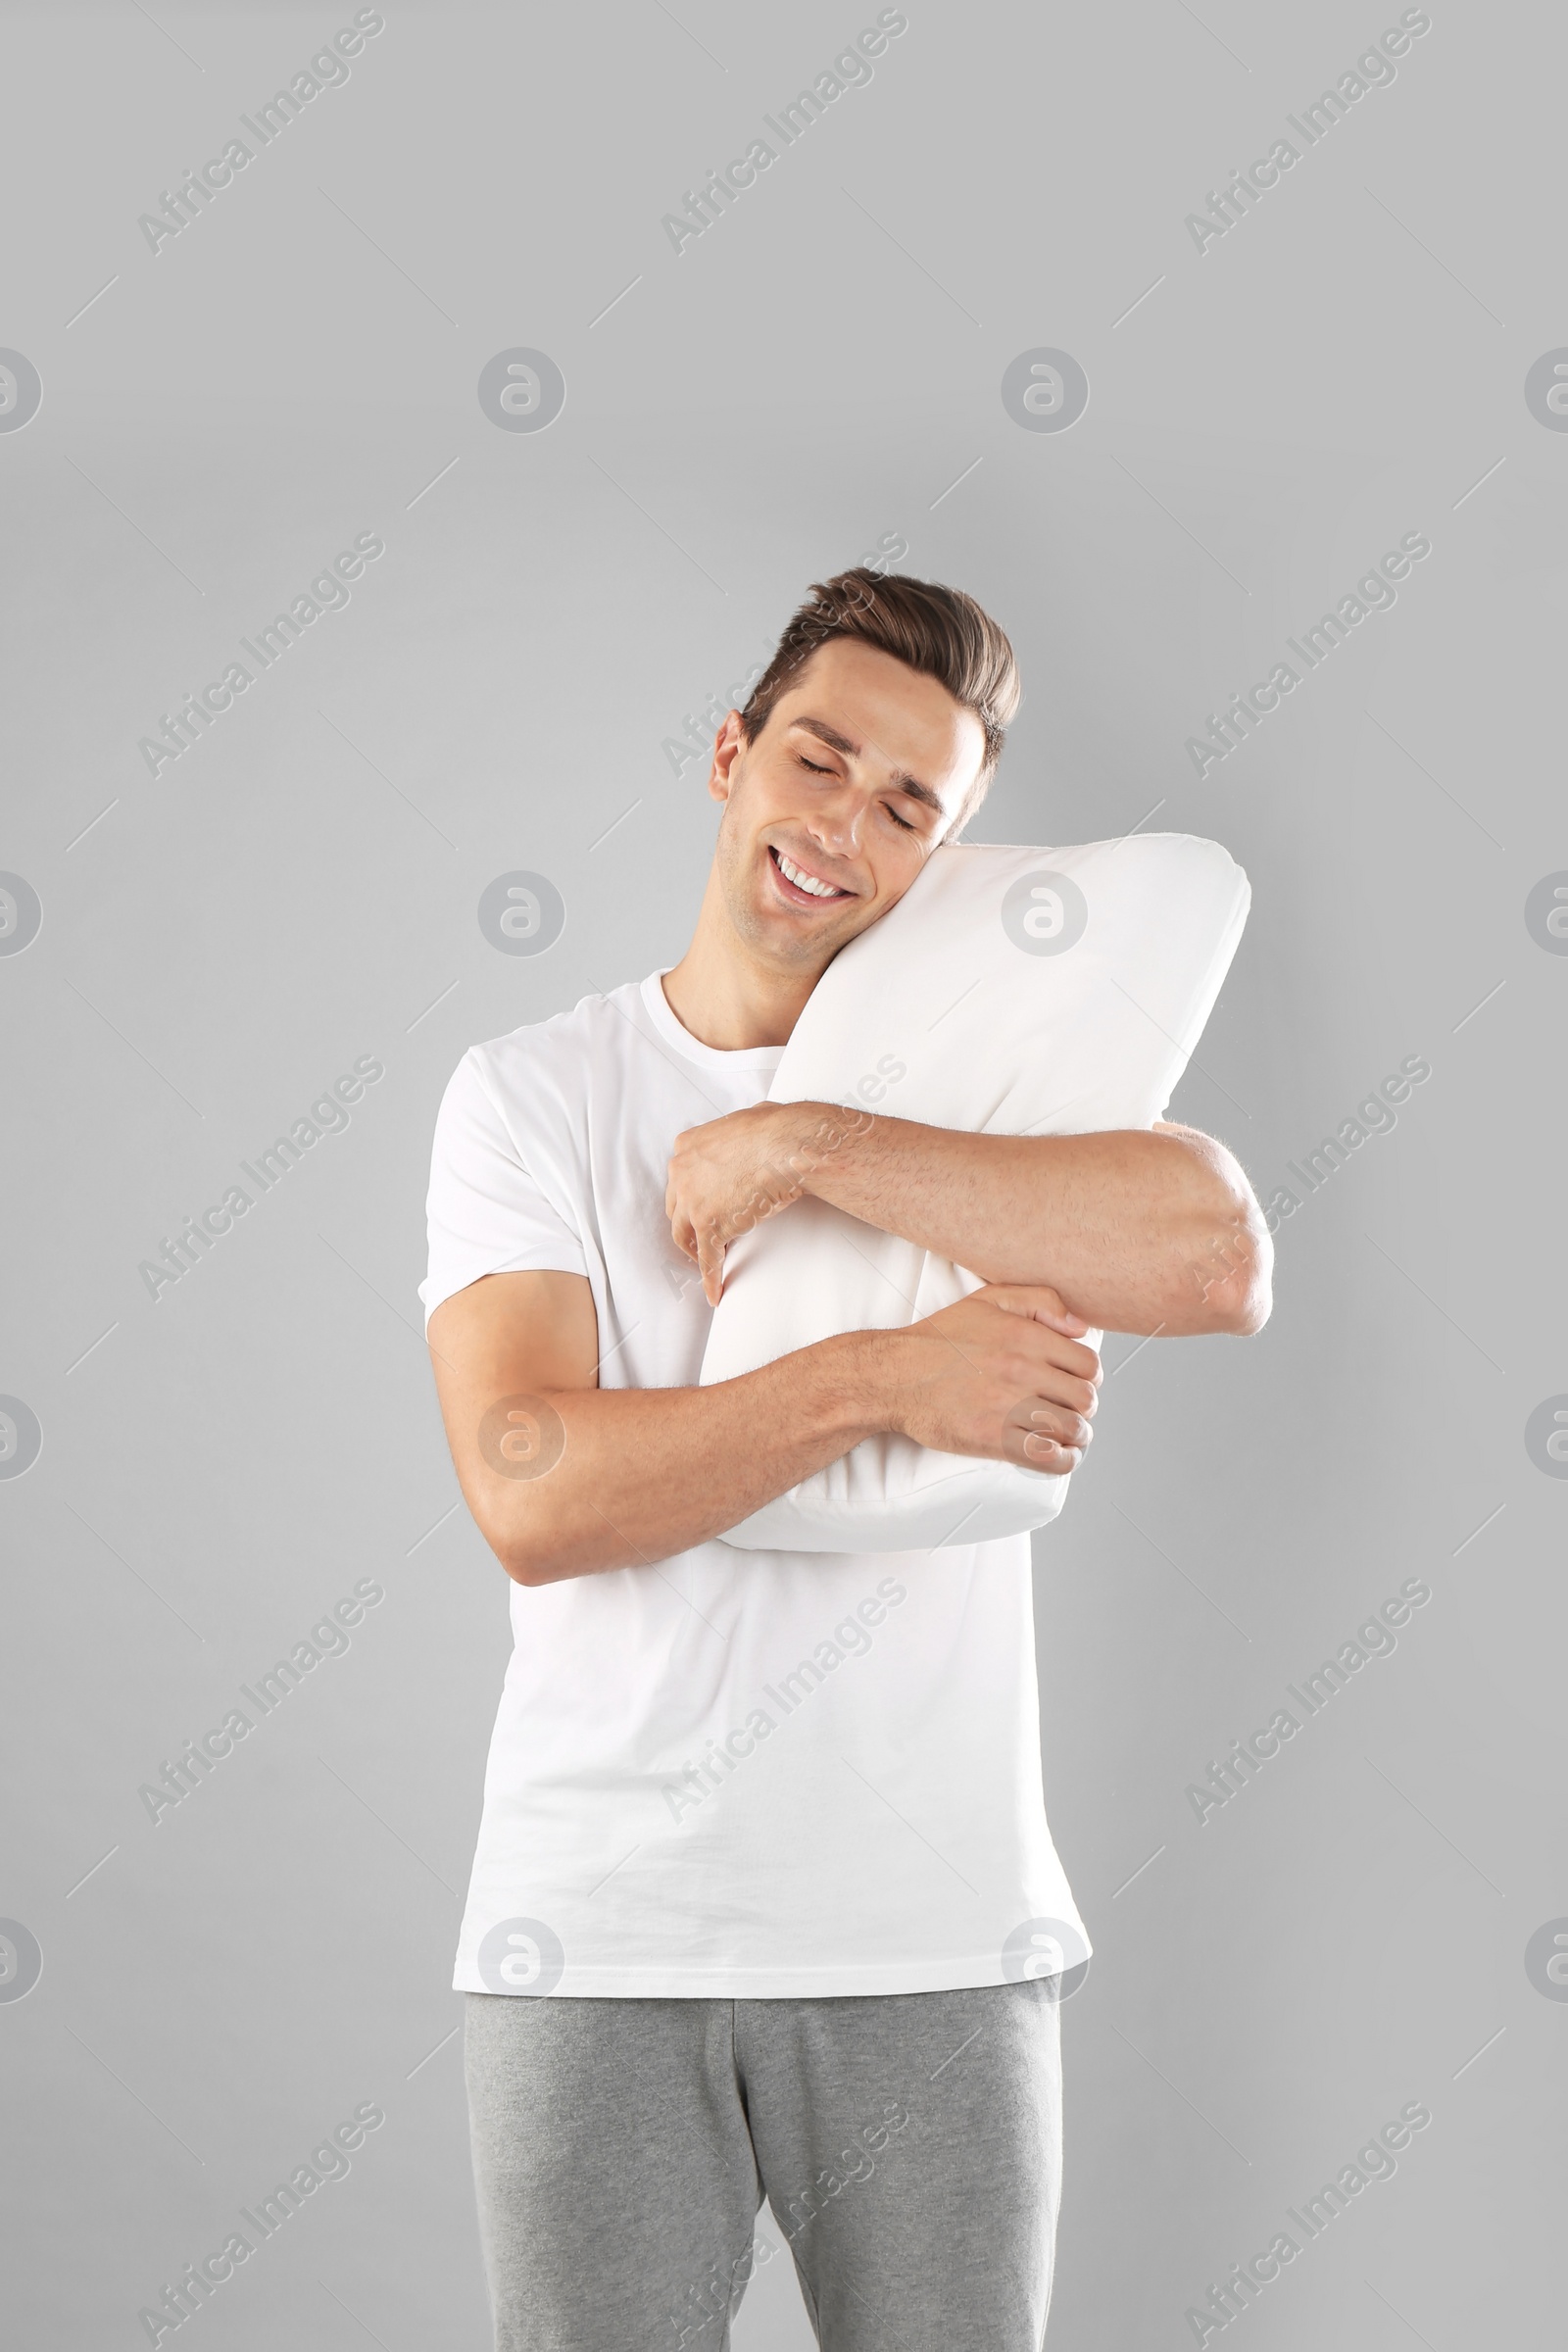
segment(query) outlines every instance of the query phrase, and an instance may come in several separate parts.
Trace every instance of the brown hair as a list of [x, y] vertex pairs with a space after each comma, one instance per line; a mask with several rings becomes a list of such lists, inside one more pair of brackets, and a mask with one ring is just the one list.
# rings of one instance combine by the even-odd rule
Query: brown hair
[[986, 745], [981, 769], [954, 823], [956, 835], [985, 795], [1003, 749], [1006, 726], [1017, 710], [1021, 687], [1011, 647], [1002, 628], [965, 592], [902, 575], [878, 573], [862, 564], [810, 587], [811, 602], [803, 605], [788, 622], [773, 656], [741, 713], [741, 727], [748, 744], [757, 738], [794, 674], [819, 646], [838, 637], [864, 643], [938, 680], [960, 705], [980, 718]]

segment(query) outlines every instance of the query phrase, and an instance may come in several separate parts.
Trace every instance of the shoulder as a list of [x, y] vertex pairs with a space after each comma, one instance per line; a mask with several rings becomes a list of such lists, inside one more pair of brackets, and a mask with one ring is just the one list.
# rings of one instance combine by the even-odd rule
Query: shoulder
[[569, 1008], [469, 1047], [450, 1079], [442, 1103], [442, 1121], [460, 1118], [499, 1124], [510, 1130], [537, 1127], [542, 1118], [570, 1118], [593, 1091], [596, 1080], [612, 1075], [637, 1036], [648, 1028], [640, 982], [629, 982], [610, 992], [588, 994]]

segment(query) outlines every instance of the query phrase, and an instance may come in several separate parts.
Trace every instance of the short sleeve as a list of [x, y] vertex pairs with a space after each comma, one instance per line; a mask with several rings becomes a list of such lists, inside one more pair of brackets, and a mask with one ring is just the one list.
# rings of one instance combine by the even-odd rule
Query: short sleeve
[[426, 1326], [437, 1305], [489, 1273], [551, 1270], [588, 1275], [588, 1266], [581, 1241], [562, 1213], [548, 1200], [528, 1167], [487, 1087], [474, 1053], [467, 1054], [447, 1087], [436, 1120], [427, 1201], [428, 1272], [418, 1291]]

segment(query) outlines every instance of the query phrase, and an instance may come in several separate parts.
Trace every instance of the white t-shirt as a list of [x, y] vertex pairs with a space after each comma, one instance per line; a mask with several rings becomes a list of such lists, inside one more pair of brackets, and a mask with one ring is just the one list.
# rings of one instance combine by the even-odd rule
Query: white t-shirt
[[[514, 1643], [489, 1752], [483, 1814], [453, 1983], [458, 1989], [592, 1995], [751, 1998], [903, 1993], [989, 1984], [1048, 1969], [1018, 1956], [1054, 1928], [1070, 1963], [1090, 1949], [1046, 1823], [1041, 1777], [1029, 1538], [1018, 1536], [971, 1547], [867, 1555], [743, 1551], [713, 1540], [657, 1563], [511, 1590]], [[667, 1160], [679, 1132], [764, 1099], [781, 1049], [723, 1051], [701, 1045], [675, 1019], [658, 973], [468, 1052], [448, 1086], [435, 1126], [424, 1313], [485, 1274], [545, 1267], [586, 1276], [597, 1313], [603, 1388], [697, 1386], [711, 1309], [663, 1214]]]

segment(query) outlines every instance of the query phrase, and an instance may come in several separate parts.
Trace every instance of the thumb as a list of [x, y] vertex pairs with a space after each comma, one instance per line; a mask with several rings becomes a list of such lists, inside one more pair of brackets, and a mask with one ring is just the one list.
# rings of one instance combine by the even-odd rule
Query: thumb
[[1057, 1291], [1052, 1286], [1011, 1284], [988, 1286], [979, 1294], [1004, 1310], [1029, 1317], [1073, 1338], [1081, 1337], [1091, 1328], [1086, 1319], [1066, 1307]]

